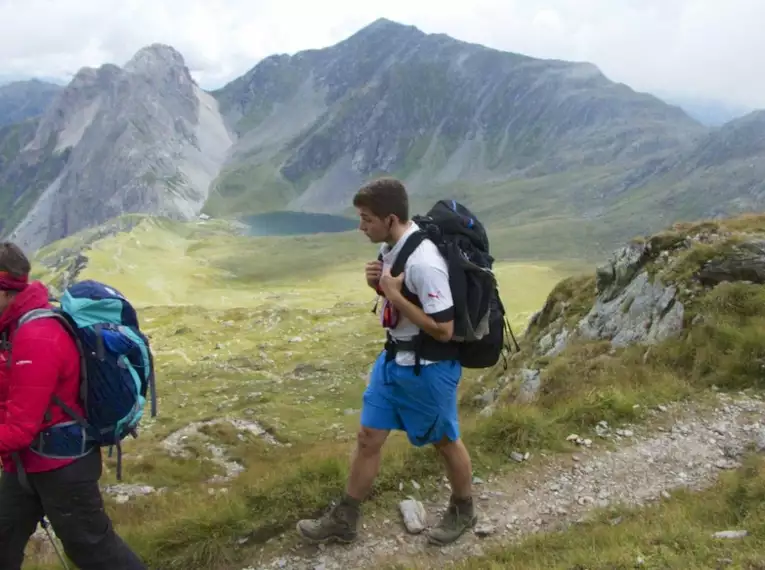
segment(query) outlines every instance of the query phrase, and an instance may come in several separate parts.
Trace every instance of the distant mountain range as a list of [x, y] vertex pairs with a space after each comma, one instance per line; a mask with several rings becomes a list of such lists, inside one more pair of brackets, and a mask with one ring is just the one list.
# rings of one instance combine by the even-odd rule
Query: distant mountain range
[[37, 117], [43, 114], [55, 97], [65, 87], [36, 79], [24, 80], [0, 86], [0, 127], [10, 124], [21, 122], [29, 118]]
[[661, 98], [668, 103], [679, 106], [692, 117], [706, 126], [715, 127], [720, 126], [728, 122], [748, 114], [755, 110], [745, 106], [723, 102], [718, 100], [694, 97], [680, 96], [668, 94], [656, 94]]
[[359, 185], [371, 177], [388, 173], [403, 178], [411, 189], [415, 208], [424, 208], [443, 195], [463, 200], [497, 230], [498, 239], [516, 239], [518, 256], [598, 251], [635, 234], [651, 231], [677, 218], [698, 218], [762, 208], [765, 191], [765, 126], [762, 113], [753, 112], [714, 128], [715, 117], [694, 118], [678, 106], [609, 80], [592, 64], [533, 58], [495, 50], [381, 19], [332, 47], [266, 58], [242, 76], [209, 94], [194, 84], [181, 54], [170, 46], [156, 44], [143, 48], [124, 67], [108, 64], [97, 69], [83, 68], [65, 88], [34, 81], [0, 88], [0, 232], [32, 249], [127, 213], [147, 213], [185, 220], [201, 214], [245, 218], [287, 210], [337, 215], [349, 214], [349, 200]]

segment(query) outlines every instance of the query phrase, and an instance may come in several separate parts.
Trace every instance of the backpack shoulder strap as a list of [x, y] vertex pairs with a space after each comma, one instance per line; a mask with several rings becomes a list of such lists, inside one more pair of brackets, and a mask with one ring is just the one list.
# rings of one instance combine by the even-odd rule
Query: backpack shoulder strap
[[76, 341], [78, 340], [70, 322], [62, 313], [54, 309], [44, 308], [46, 309], [35, 309], [26, 313], [19, 318], [17, 326], [17, 330], [26, 323], [43, 318], [53, 318], [59, 321], [70, 336]]
[[[21, 316], [18, 321], [16, 332], [26, 323], [43, 318], [53, 318], [59, 321], [63, 326], [66, 331], [74, 340], [80, 353], [81, 367], [81, 379], [85, 379], [86, 375], [85, 362], [82, 353], [82, 348], [71, 324], [63, 314], [53, 309], [44, 308], [46, 309], [35, 309], [28, 312]], [[62, 401], [55, 393], [52, 397], [52, 401], [64, 409], [65, 412], [76, 421], [87, 428], [87, 423], [83, 417], [72, 409]], [[7, 359], [8, 367], [12, 365], [12, 356]], [[45, 415], [48, 416], [48, 411]]]
[[425, 240], [427, 236], [422, 230], [419, 230], [409, 235], [398, 254], [391, 268], [391, 274], [395, 277], [399, 275], [404, 271], [405, 263], [418, 246]]
[[18, 328], [30, 321], [36, 320], [40, 318], [47, 318], [49, 317], [58, 318], [58, 314], [54, 310], [50, 309], [35, 309], [26, 313], [19, 318], [18, 323]]
[[[80, 355], [81, 365], [81, 379], [86, 380], [86, 366], [82, 344], [76, 334], [72, 324], [66, 316], [57, 310], [45, 308], [46, 309], [35, 309], [26, 313], [19, 318], [16, 331], [25, 324], [34, 320], [45, 318], [53, 318], [59, 321], [62, 325], [64, 329], [74, 341]], [[7, 362], [9, 367], [12, 360], [10, 357]]]

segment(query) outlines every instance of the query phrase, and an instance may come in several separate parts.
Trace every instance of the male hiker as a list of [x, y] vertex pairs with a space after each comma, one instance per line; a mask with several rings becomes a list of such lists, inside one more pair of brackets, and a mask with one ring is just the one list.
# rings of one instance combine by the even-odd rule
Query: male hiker
[[45, 430], [54, 424], [72, 421], [60, 406], [50, 403], [54, 396], [77, 413], [83, 414], [79, 400], [80, 360], [76, 344], [58, 321], [46, 318], [31, 321], [18, 329], [18, 319], [28, 311], [49, 307], [47, 289], [39, 281], [27, 282], [31, 263], [15, 244], [0, 242], [0, 407], [0, 455], [3, 471], [0, 477], [0, 569], [5, 570], [21, 570], [25, 548], [39, 521], [45, 514], [71, 560], [80, 570], [147, 570], [145, 566], [117, 535], [105, 511], [98, 483], [102, 469], [100, 448], [95, 448], [80, 459], [49, 459], [33, 451], [45, 438]]
[[[384, 178], [366, 184], [352, 200], [360, 215], [360, 229], [374, 243], [381, 243], [382, 262], [367, 263], [366, 282], [384, 296], [381, 318], [382, 324], [388, 331], [389, 339], [373, 366], [363, 401], [361, 424], [344, 497], [326, 515], [316, 520], [301, 520], [296, 529], [307, 541], [318, 542], [336, 541], [351, 542], [356, 538], [360, 514], [360, 504], [368, 495], [379, 470], [382, 447], [391, 429], [403, 430], [412, 444], [419, 447], [432, 443], [444, 459], [452, 493], [447, 512], [438, 524], [427, 533], [430, 543], [450, 544], [477, 521], [471, 496], [472, 468], [468, 452], [460, 439], [457, 409], [457, 389], [461, 376], [461, 367], [453, 345], [446, 342], [452, 338], [454, 312], [447, 264], [434, 244], [428, 240], [422, 241], [407, 258], [403, 273], [395, 277], [391, 275], [391, 267], [407, 240], [419, 228], [410, 218], [407, 192], [399, 180]], [[423, 334], [418, 356], [412, 350], [411, 341], [421, 330]]]

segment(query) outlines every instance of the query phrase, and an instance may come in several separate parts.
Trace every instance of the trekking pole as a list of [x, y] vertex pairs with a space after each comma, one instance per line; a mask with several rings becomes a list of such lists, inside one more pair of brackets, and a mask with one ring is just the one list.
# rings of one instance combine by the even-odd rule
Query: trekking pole
[[43, 516], [40, 520], [40, 523], [47, 535], [62, 565], [66, 570], [71, 570], [63, 555], [60, 551], [49, 529], [49, 525]]

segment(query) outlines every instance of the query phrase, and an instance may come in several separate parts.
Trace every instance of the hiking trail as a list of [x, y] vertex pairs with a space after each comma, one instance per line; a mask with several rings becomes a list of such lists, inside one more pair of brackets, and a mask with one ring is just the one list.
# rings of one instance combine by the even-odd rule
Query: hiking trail
[[[765, 449], [765, 402], [741, 395], [734, 396], [718, 394], [713, 410], [701, 409], [698, 404], [685, 402], [660, 407], [650, 412], [654, 417], [649, 425], [614, 431], [602, 426], [599, 433], [617, 435], [616, 449], [612, 450], [606, 440], [595, 436], [590, 447], [585, 445], [573, 455], [548, 457], [520, 472], [476, 482], [474, 492], [479, 519], [475, 529], [467, 532], [454, 544], [444, 547], [429, 545], [424, 534], [408, 534], [397, 506], [373, 518], [364, 510], [358, 541], [350, 545], [331, 544], [318, 546], [303, 543], [295, 536], [282, 536], [286, 548], [278, 555], [269, 554], [244, 566], [242, 570], [328, 570], [378, 568], [385, 564], [406, 561], [437, 570], [463, 558], [480, 555], [488, 548], [510, 543], [534, 533], [561, 530], [584, 519], [591, 509], [618, 504], [639, 505], [669, 497], [672, 490], [681, 487], [698, 490], [713, 483], [721, 471], [738, 467], [740, 457], [750, 442], [759, 450]], [[438, 502], [423, 502], [428, 515], [427, 525], [434, 525], [445, 508], [450, 491], [444, 486]], [[401, 501], [408, 497], [402, 492]]]

